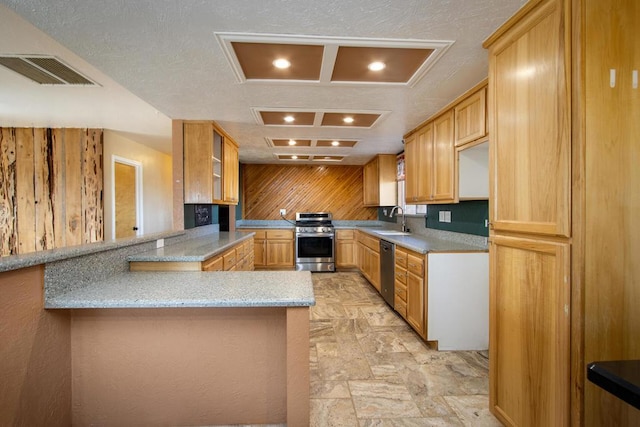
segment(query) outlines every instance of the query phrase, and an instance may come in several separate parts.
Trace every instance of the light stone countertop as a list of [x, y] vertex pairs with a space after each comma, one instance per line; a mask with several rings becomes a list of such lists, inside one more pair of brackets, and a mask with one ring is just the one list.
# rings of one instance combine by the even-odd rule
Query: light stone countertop
[[311, 272], [280, 271], [254, 271], [252, 272], [130, 272], [118, 274], [76, 290], [73, 290], [45, 301], [45, 309], [122, 308], [176, 308], [199, 307], [290, 307], [315, 305]]
[[457, 252], [488, 252], [487, 247], [474, 245], [469, 243], [465, 243], [452, 240], [442, 239], [412, 233], [408, 235], [388, 235], [382, 234], [386, 231], [391, 231], [387, 228], [357, 227], [357, 229], [362, 231], [375, 237], [423, 254], [430, 252], [438, 252], [442, 253]]
[[252, 237], [255, 233], [247, 231], [243, 232], [220, 232], [199, 237], [194, 238], [160, 248], [144, 252], [134, 254], [127, 257], [127, 261], [150, 262], [201, 262], [211, 257], [221, 253], [239, 243]]
[[128, 247], [133, 244], [137, 244], [186, 235], [185, 231], [180, 230], [150, 234], [139, 237], [126, 238], [115, 240], [109, 240], [74, 246], [65, 247], [16, 255], [0, 257], [0, 272], [15, 270], [36, 265], [50, 263], [71, 258], [79, 257]]

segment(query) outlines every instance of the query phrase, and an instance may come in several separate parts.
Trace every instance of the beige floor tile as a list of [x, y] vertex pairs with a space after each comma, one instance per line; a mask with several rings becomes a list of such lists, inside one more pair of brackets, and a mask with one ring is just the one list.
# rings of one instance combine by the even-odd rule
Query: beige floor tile
[[310, 314], [311, 420], [311, 426], [357, 426], [361, 427], [432, 426], [500, 426], [488, 409], [488, 354], [481, 352], [440, 352], [431, 350], [406, 322], [385, 303], [375, 289], [358, 273], [336, 273], [332, 274], [313, 274], [316, 305]]
[[444, 398], [456, 413], [464, 425], [470, 427], [499, 427], [503, 425], [489, 412], [488, 405], [488, 395], [471, 395], [469, 396], [445, 396]]
[[312, 398], [310, 401], [310, 427], [358, 427], [358, 421], [356, 417], [354, 407], [351, 399], [320, 399]]
[[421, 413], [407, 389], [404, 385], [391, 383], [384, 381], [374, 380], [372, 381], [349, 381], [349, 387], [358, 418], [388, 418], [395, 417], [399, 418], [420, 417]]

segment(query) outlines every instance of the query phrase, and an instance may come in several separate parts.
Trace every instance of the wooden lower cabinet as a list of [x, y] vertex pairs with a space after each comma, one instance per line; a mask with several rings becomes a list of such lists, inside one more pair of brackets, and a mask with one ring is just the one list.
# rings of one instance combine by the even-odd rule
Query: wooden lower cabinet
[[129, 263], [129, 267], [130, 271], [249, 271], [254, 270], [253, 239], [249, 239], [232, 247], [221, 254], [212, 257], [201, 262], [157, 261], [159, 262], [137, 261], [133, 261]]
[[254, 267], [258, 269], [276, 269], [288, 270], [294, 268], [294, 234], [293, 230], [285, 229], [258, 229], [249, 231], [255, 231], [254, 254]]
[[569, 243], [501, 236], [492, 236], [490, 247], [490, 406], [494, 414], [507, 426], [569, 426], [570, 375], [570, 254]]
[[357, 264], [359, 269], [365, 278], [380, 292], [380, 264], [379, 239], [376, 238], [359, 231], [357, 234]]
[[425, 256], [401, 247], [396, 246], [395, 255], [395, 289], [394, 308], [409, 324], [420, 336], [426, 339], [427, 324], [426, 321], [426, 265]]
[[337, 268], [353, 268], [357, 266], [356, 259], [357, 252], [356, 247], [355, 233], [354, 230], [336, 230], [335, 253], [335, 262]]

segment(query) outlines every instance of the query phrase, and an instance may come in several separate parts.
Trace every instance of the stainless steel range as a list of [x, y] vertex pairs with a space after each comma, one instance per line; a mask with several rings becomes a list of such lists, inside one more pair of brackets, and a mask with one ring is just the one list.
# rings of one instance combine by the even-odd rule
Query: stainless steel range
[[301, 213], [296, 213], [295, 234], [296, 271], [301, 271], [324, 272], [335, 272], [335, 231], [332, 221], [332, 214], [328, 212], [303, 212]]

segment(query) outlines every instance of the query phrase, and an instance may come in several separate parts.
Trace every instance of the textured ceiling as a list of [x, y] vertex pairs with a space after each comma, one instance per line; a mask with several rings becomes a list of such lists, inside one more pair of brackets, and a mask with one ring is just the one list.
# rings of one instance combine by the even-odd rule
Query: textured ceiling
[[[99, 126], [131, 134], [135, 139], [166, 152], [170, 151], [170, 119], [214, 119], [240, 143], [240, 158], [242, 162], [275, 163], [277, 154], [319, 155], [346, 155], [342, 164], [362, 164], [376, 153], [396, 153], [402, 150], [401, 136], [487, 75], [487, 53], [481, 46], [482, 41], [522, 5], [525, 0], [200, 0], [93, 0], [73, 1], [51, 0], [0, 0], [8, 8], [0, 7], [0, 54], [53, 54], [100, 84], [99, 88], [88, 88], [37, 86], [0, 67], [0, 125]], [[215, 33], [240, 33], [375, 39], [450, 40], [455, 42], [424, 76], [413, 86], [304, 84], [238, 82]], [[378, 111], [386, 113], [373, 128], [309, 128], [265, 127], [255, 121], [253, 110], [289, 108], [296, 111]], [[267, 140], [291, 138], [358, 140], [354, 148], [272, 146]], [[17, 19], [14, 11], [26, 20]]]

